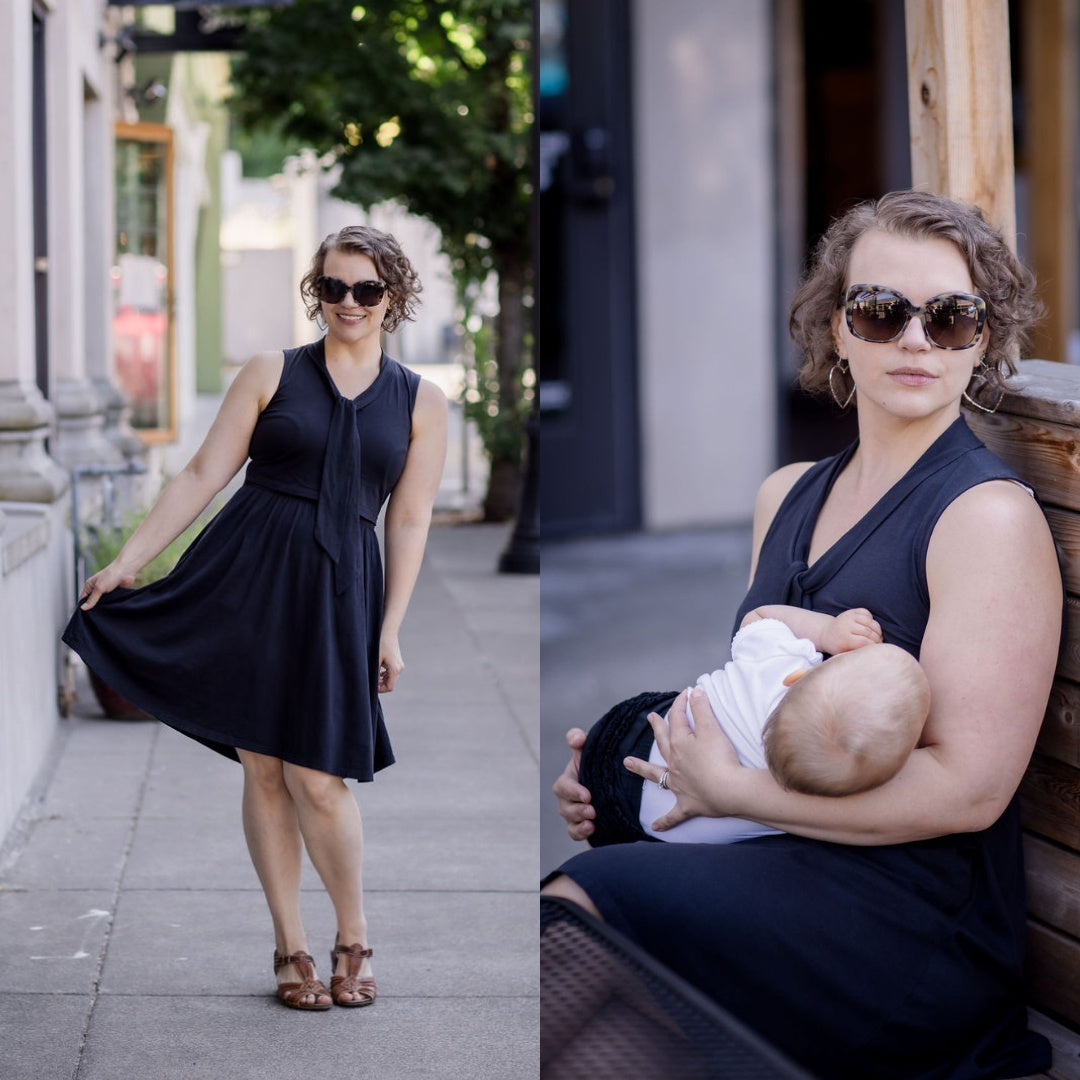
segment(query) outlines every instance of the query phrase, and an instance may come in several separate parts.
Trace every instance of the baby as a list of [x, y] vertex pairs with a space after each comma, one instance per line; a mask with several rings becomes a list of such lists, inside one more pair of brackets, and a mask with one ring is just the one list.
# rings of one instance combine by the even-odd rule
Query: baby
[[[810, 794], [828, 796], [850, 795], [881, 785], [894, 776], [917, 743], [929, 710], [929, 686], [918, 661], [899, 647], [882, 643], [881, 628], [866, 609], [851, 609], [836, 616], [785, 606], [765, 606], [747, 613], [732, 643], [732, 659], [724, 668], [700, 677], [696, 685], [705, 690], [716, 720], [732, 742], [743, 766], [769, 769], [782, 787]], [[592, 790], [598, 826], [604, 822], [605, 800], [620, 802], [621, 820], [636, 819], [642, 835], [670, 842], [724, 843], [774, 833], [778, 830], [738, 818], [692, 818], [660, 834], [650, 824], [675, 806], [675, 794], [624, 770], [627, 778]], [[583, 751], [581, 770], [584, 778], [601, 766], [592, 756], [598, 745], [593, 729]], [[648, 757], [653, 764], [665, 764], [654, 739]], [[821, 653], [833, 654], [824, 663]]]

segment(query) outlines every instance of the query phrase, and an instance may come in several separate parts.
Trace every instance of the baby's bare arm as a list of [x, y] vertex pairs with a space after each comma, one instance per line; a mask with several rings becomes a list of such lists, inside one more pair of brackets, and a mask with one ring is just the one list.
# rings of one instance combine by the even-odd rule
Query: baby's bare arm
[[882, 632], [879, 625], [868, 610], [862, 608], [850, 609], [835, 616], [786, 605], [764, 605], [748, 612], [740, 626], [744, 626], [761, 619], [771, 618], [781, 621], [798, 637], [809, 639], [819, 651], [830, 654], [840, 653], [882, 641]]

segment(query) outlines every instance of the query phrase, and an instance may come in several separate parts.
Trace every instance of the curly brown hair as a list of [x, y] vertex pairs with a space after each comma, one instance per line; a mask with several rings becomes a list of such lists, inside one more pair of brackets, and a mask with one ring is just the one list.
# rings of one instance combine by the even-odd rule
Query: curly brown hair
[[[799, 386], [813, 395], [829, 397], [829, 373], [837, 358], [833, 329], [833, 315], [842, 305], [852, 250], [862, 234], [874, 229], [910, 239], [944, 239], [954, 243], [966, 260], [975, 290], [987, 303], [986, 332], [990, 336], [984, 363], [968, 393], [992, 406], [1000, 397], [1006, 375], [1015, 372], [1014, 359], [1027, 344], [1030, 331], [1045, 310], [1035, 295], [1035, 277], [1014, 254], [1000, 232], [986, 221], [978, 207], [932, 193], [904, 189], [858, 204], [832, 223], [816, 245], [807, 274], [793, 298], [789, 322], [790, 335], [805, 358], [799, 370]], [[841, 376], [836, 393], [846, 398], [853, 385], [850, 374], [839, 370], [833, 376]]]
[[299, 288], [308, 318], [315, 321], [321, 311], [321, 304], [314, 291], [315, 282], [323, 275], [326, 256], [331, 250], [367, 255], [374, 262], [379, 278], [388, 285], [389, 302], [382, 324], [382, 329], [390, 333], [406, 320], [412, 320], [422, 285], [416, 272], [394, 237], [370, 226], [354, 224], [329, 235], [324, 239], [313, 257], [308, 271], [301, 280]]

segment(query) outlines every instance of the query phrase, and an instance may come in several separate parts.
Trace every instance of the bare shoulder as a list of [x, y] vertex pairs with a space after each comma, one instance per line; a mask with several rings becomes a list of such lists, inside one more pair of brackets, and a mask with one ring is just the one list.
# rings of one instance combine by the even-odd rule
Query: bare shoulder
[[1033, 743], [1060, 645], [1063, 583], [1053, 537], [1039, 505], [1027, 490], [1008, 480], [996, 480], [977, 485], [954, 499], [942, 514], [932, 532], [926, 558], [926, 578], [931, 610], [920, 657], [937, 695], [940, 686], [951, 692], [960, 689], [965, 700], [976, 701], [992, 687], [996, 702], [985, 705], [990, 711], [1011, 700], [1009, 694], [1026, 694], [1017, 715], [1028, 709]]
[[447, 406], [447, 398], [440, 386], [431, 380], [422, 377], [419, 382], [415, 407], [438, 410], [445, 410]]
[[943, 512], [931, 538], [931, 548], [947, 543], [977, 543], [981, 549], [986, 547], [986, 537], [992, 537], [995, 548], [1009, 547], [1018, 553], [1053, 544], [1046, 520], [1035, 499], [1027, 489], [1010, 480], [992, 480], [977, 485], [960, 494]]
[[994, 581], [996, 591], [1007, 589], [1010, 582], [1016, 588], [1050, 595], [1060, 589], [1060, 572], [1054, 541], [1042, 510], [1029, 492], [1017, 484], [1004, 479], [978, 484], [957, 497], [943, 512], [932, 533], [927, 553], [927, 575], [931, 590], [950, 588], [950, 584]]
[[237, 374], [233, 382], [233, 387], [239, 392], [258, 401], [261, 410], [273, 396], [279, 384], [284, 364], [284, 353], [280, 351], [267, 351], [253, 355], [243, 366]]
[[796, 482], [815, 463], [807, 461], [790, 463], [778, 469], [765, 478], [759, 488], [755, 506], [755, 520], [771, 521], [776, 511]]
[[425, 378], [421, 378], [417, 391], [413, 412], [414, 426], [418, 424], [422, 426], [444, 422], [448, 412], [448, 404], [446, 396], [442, 389], [434, 382]]
[[250, 377], [259, 378], [264, 378], [270, 375], [279, 377], [284, 365], [284, 353], [280, 350], [260, 352], [254, 355], [242, 366], [240, 374], [246, 374]]

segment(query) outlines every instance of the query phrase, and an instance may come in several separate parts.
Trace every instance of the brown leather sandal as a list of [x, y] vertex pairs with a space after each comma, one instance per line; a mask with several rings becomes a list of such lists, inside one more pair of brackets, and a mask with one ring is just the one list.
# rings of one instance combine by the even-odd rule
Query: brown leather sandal
[[[363, 959], [373, 956], [373, 950], [360, 944], [345, 946], [336, 943], [331, 954], [331, 967], [336, 971], [338, 957], [346, 954], [349, 958], [347, 975], [334, 974], [331, 978], [331, 995], [335, 1004], [344, 1007], [360, 1007], [372, 1004], [376, 998], [376, 982], [374, 977], [359, 978], [359, 973]], [[360, 996], [351, 1000], [343, 1000], [341, 994], [353, 993]]]
[[[276, 994], [278, 999], [288, 1007], [300, 1010], [315, 1011], [325, 1011], [333, 1007], [331, 1003], [319, 1003], [319, 997], [329, 997], [330, 993], [325, 985], [315, 974], [314, 960], [308, 952], [298, 952], [291, 955], [283, 956], [275, 950], [273, 964], [275, 976], [281, 968], [290, 964], [295, 965], [301, 977], [302, 982], [283, 983], [278, 985]], [[316, 1001], [308, 1003], [301, 1000], [308, 995], [312, 995]]]

